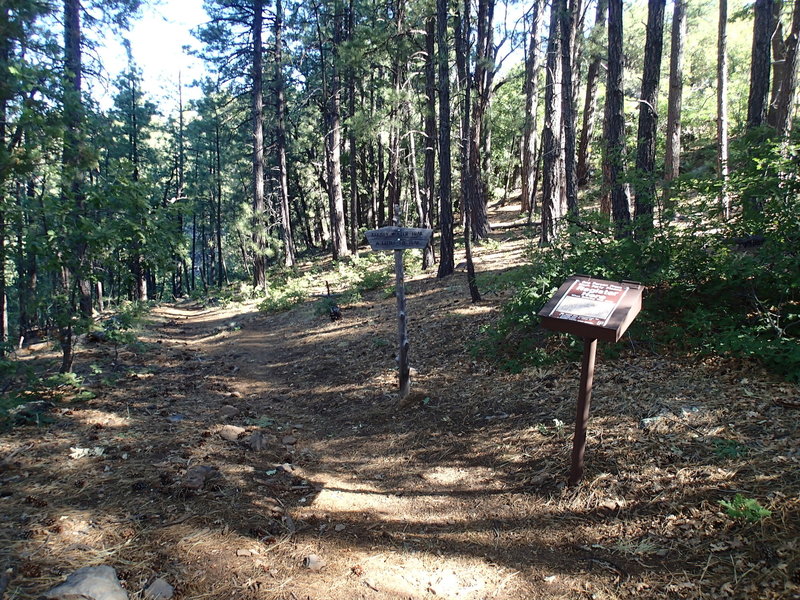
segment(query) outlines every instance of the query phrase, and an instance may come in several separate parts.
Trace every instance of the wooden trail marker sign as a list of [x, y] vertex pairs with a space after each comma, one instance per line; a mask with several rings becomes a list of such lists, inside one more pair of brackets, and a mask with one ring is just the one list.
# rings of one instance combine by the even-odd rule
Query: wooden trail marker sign
[[576, 485], [583, 477], [585, 448], [596, 352], [597, 340], [617, 342], [641, 310], [643, 286], [632, 282], [613, 282], [582, 276], [571, 276], [562, 285], [555, 294], [538, 313], [543, 327], [556, 331], [574, 334], [584, 339], [584, 347], [580, 387], [578, 396], [569, 485]]
[[[375, 230], [366, 231], [366, 236], [372, 250], [393, 250], [395, 262], [395, 276], [398, 317], [398, 338], [399, 348], [398, 357], [399, 379], [399, 393], [401, 401], [408, 396], [410, 389], [410, 370], [408, 358], [409, 343], [407, 329], [407, 319], [404, 280], [403, 250], [416, 248], [421, 249], [427, 246], [433, 233], [433, 229], [411, 228], [388, 226]], [[395, 204], [395, 215], [399, 210]]]

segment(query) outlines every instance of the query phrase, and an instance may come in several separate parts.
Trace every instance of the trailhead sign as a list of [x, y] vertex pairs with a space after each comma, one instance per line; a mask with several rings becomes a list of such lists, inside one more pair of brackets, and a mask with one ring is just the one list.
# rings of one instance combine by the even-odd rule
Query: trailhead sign
[[[373, 250], [394, 250], [395, 268], [396, 296], [398, 315], [398, 338], [399, 348], [397, 361], [399, 370], [399, 393], [401, 404], [408, 395], [410, 390], [410, 369], [408, 357], [409, 347], [405, 294], [403, 255], [403, 249], [425, 248], [433, 235], [433, 229], [388, 226], [375, 230], [366, 231], [366, 237]], [[399, 213], [399, 207], [395, 203], [395, 219]]]
[[576, 275], [568, 278], [538, 313], [543, 327], [556, 331], [574, 334], [584, 339], [584, 349], [580, 385], [578, 397], [569, 484], [576, 485], [583, 477], [586, 440], [597, 343], [598, 339], [613, 342], [618, 341], [641, 310], [643, 286], [632, 282], [614, 282]]
[[431, 238], [433, 231], [432, 229], [387, 226], [374, 230], [366, 231], [366, 236], [370, 245], [373, 250], [390, 250], [421, 249], [427, 246]]

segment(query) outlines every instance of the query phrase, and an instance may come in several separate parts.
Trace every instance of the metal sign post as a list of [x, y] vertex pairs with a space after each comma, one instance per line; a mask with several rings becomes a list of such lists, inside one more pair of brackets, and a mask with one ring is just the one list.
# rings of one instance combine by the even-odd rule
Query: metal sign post
[[[432, 229], [410, 228], [391, 226], [365, 232], [372, 250], [394, 250], [396, 295], [398, 315], [398, 343], [399, 393], [401, 401], [407, 396], [410, 390], [410, 369], [408, 357], [409, 343], [407, 328], [407, 320], [404, 279], [403, 250], [416, 248], [421, 249], [427, 246], [433, 233]], [[397, 214], [397, 206], [394, 213]]]
[[598, 339], [613, 342], [618, 341], [641, 310], [643, 286], [630, 282], [614, 282], [572, 275], [538, 313], [542, 320], [542, 327], [556, 331], [570, 333], [583, 338], [584, 344], [581, 378], [578, 397], [569, 484], [574, 487], [582, 478], [584, 469], [584, 459], [597, 344]]

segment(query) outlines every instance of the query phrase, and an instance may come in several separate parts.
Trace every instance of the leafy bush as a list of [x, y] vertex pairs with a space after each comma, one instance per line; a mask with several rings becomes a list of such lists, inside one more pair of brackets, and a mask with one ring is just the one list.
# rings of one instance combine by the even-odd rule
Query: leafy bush
[[[546, 333], [539, 328], [536, 314], [566, 277], [577, 273], [605, 279], [638, 281], [646, 286], [643, 311], [629, 330], [633, 340], [648, 346], [666, 346], [678, 351], [753, 358], [789, 380], [800, 381], [800, 181], [791, 174], [796, 148], [765, 145], [759, 150], [764, 154], [740, 165], [731, 187], [734, 206], [749, 206], [728, 223], [721, 223], [716, 196], [718, 185], [712, 181], [684, 181], [678, 208], [680, 217], [655, 229], [650, 239], [614, 238], [612, 224], [601, 216], [591, 215], [569, 225], [558, 245], [547, 248], [530, 245], [530, 264], [503, 275], [515, 292], [504, 307], [499, 321], [485, 330], [476, 352], [514, 371], [523, 366], [560, 359], [577, 353], [579, 343], [570, 336]], [[603, 345], [603, 352], [619, 352], [613, 345]]]
[[279, 312], [287, 310], [308, 299], [308, 283], [303, 279], [289, 279], [289, 281], [269, 283], [266, 287], [264, 300], [257, 306], [260, 311], [268, 313]]
[[745, 520], [749, 522], [757, 522], [772, 515], [771, 511], [761, 506], [757, 500], [743, 496], [742, 494], [737, 493], [731, 501], [721, 500], [717, 503], [724, 508], [726, 513], [730, 518]]

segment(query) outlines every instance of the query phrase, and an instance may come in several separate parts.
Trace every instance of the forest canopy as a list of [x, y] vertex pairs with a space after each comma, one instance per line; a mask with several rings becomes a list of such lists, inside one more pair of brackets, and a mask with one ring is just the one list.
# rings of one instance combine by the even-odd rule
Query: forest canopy
[[[113, 105], [102, 109], [85, 84], [101, 72], [105, 56], [96, 52], [99, 31], [113, 30], [121, 36], [139, 13], [140, 0], [90, 1], [7, 0], [0, 8], [0, 335], [4, 354], [45, 331], [60, 341], [63, 372], [71, 371], [76, 337], [99, 327], [98, 316], [111, 306], [213, 294], [228, 288], [250, 297], [269, 297], [296, 277], [299, 262], [322, 256], [357, 264], [367, 230], [393, 223], [435, 229], [434, 241], [422, 254], [422, 267], [450, 277], [464, 251], [473, 301], [491, 278], [473, 270], [470, 247], [489, 237], [489, 204], [518, 205], [518, 225], [530, 238], [530, 264], [507, 277], [516, 291], [498, 323], [486, 333], [480, 353], [510, 368], [557, 355], [560, 345], [533, 334], [536, 311], [565, 276], [575, 273], [640, 281], [648, 287], [651, 308], [636, 334], [641, 343], [757, 358], [786, 377], [800, 378], [800, 221], [798, 217], [797, 42], [800, 31], [800, 1], [717, 2], [590, 0], [361, 1], [205, 0], [208, 21], [194, 32], [207, 73], [200, 81], [174, 80], [174, 88], [157, 97], [147, 93], [136, 57], [128, 44], [127, 67], [113, 79]], [[201, 90], [197, 100], [183, 101], [187, 86]]]

